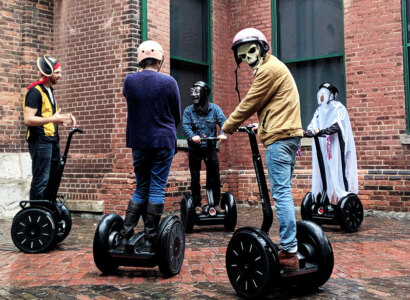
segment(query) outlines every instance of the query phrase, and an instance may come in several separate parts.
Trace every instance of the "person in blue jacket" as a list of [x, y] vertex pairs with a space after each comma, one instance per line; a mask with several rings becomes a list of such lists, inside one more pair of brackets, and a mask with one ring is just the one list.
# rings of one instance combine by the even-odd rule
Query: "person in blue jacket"
[[154, 41], [144, 41], [138, 48], [138, 62], [141, 68], [138, 72], [126, 76], [123, 86], [123, 94], [127, 102], [127, 108], [126, 147], [132, 149], [133, 166], [136, 178], [136, 189], [129, 202], [121, 234], [121, 246], [125, 247], [126, 242], [132, 235], [140, 217], [143, 216], [144, 223], [145, 243], [143, 252], [154, 252], [153, 246], [156, 239], [159, 222], [164, 207], [165, 189], [175, 150], [177, 136], [176, 130], [181, 118], [181, 107], [179, 89], [177, 83], [173, 77], [159, 72], [164, 59], [163, 49], [160, 44]]
[[[219, 163], [216, 146], [217, 141], [201, 141], [201, 138], [217, 136], [217, 125], [221, 128], [227, 119], [219, 106], [213, 103], [209, 103], [210, 88], [208, 84], [202, 81], [197, 81], [191, 88], [190, 93], [193, 104], [186, 107], [183, 116], [183, 131], [188, 141], [189, 159], [189, 165], [191, 176], [191, 189], [195, 211], [198, 215], [202, 213], [201, 202], [202, 199], [201, 194], [200, 179], [201, 161], [204, 160], [206, 167], [206, 187], [212, 189], [213, 193], [215, 208], [218, 213], [225, 213], [219, 206], [221, 191], [220, 182]], [[226, 139], [226, 136], [221, 129], [218, 136], [220, 141]]]

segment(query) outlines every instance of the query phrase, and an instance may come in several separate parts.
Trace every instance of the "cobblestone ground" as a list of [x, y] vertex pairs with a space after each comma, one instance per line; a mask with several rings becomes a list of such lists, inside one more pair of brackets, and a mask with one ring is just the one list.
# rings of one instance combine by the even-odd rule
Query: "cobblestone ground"
[[[83, 218], [74, 215], [72, 231], [65, 241], [58, 245], [57, 249], [41, 254], [23, 254], [13, 245], [10, 235], [11, 219], [0, 219], [0, 299], [237, 299], [226, 273], [225, 264], [225, 252], [232, 233], [224, 232], [222, 226], [194, 227], [194, 233], [186, 236], [186, 248], [184, 264], [179, 275], [169, 279], [164, 279], [156, 268], [150, 269], [122, 268], [117, 276], [103, 276], [95, 266], [92, 254], [92, 242], [94, 233], [100, 218]], [[290, 290], [274, 290], [270, 297], [280, 299], [410, 299], [410, 221], [375, 217], [366, 217], [359, 232], [351, 234], [344, 233], [338, 227], [324, 226], [323, 228], [332, 244], [335, 256], [335, 265], [333, 273], [329, 281], [316, 291]], [[238, 228], [247, 225], [260, 227], [262, 216], [260, 208], [239, 206]], [[271, 239], [277, 243], [277, 225], [275, 222], [270, 232]], [[137, 229], [142, 229], [140, 224]]]

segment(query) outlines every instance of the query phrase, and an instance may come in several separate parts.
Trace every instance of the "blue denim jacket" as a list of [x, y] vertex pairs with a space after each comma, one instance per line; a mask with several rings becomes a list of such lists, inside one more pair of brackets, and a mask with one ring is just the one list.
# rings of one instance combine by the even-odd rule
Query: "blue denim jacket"
[[[209, 112], [207, 116], [201, 116], [197, 114], [194, 110], [194, 105], [188, 105], [184, 111], [183, 117], [183, 121], [182, 125], [184, 134], [187, 138], [189, 147], [199, 147], [199, 144], [195, 143], [191, 140], [193, 136], [198, 135], [201, 137], [217, 137], [217, 130], [216, 125], [218, 125], [221, 129], [227, 119], [223, 113], [221, 108], [217, 105], [213, 103], [209, 103]], [[207, 143], [202, 141], [200, 147], [207, 147]], [[224, 134], [222, 130], [220, 130], [220, 134]], [[216, 145], [216, 142], [211, 144]]]

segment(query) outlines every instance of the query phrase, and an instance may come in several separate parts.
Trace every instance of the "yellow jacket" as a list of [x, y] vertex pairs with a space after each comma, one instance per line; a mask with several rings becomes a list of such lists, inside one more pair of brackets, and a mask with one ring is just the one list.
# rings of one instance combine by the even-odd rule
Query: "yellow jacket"
[[267, 146], [278, 140], [293, 137], [303, 137], [303, 132], [301, 122], [299, 96], [296, 84], [288, 68], [278, 59], [272, 55], [266, 54], [264, 61], [257, 71], [255, 77], [254, 81], [246, 96], [240, 103], [229, 117], [222, 128], [223, 132], [232, 133], [247, 119], [257, 112], [259, 121], [258, 134], [260, 141]]

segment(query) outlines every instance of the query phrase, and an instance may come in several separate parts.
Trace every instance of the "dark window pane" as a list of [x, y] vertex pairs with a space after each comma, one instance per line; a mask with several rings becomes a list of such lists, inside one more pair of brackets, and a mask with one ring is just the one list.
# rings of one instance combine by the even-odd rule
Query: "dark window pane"
[[207, 62], [207, 30], [208, 26], [207, 21], [207, 10], [206, 1], [202, 0], [172, 0], [170, 5], [171, 7], [170, 21], [171, 33], [171, 55], [202, 62]]
[[[171, 76], [173, 76], [177, 82], [179, 87], [181, 99], [181, 109], [182, 113], [188, 105], [192, 104], [190, 96], [190, 89], [195, 82], [201, 80], [207, 82], [207, 66], [198, 65], [176, 60], [171, 60]], [[178, 138], [185, 138], [182, 131], [181, 123], [178, 128], [177, 133]]]
[[406, 11], [407, 25], [406, 23], [407, 27], [407, 38], [409, 42], [410, 40], [410, 0], [406, 0]]
[[283, 61], [320, 56], [336, 53], [344, 53], [343, 42], [343, 4], [341, 0], [280, 0], [278, 4], [278, 57]]
[[299, 91], [301, 107], [302, 123], [303, 128], [306, 129], [311, 120], [316, 109], [318, 107], [316, 95], [318, 91], [318, 88], [321, 83], [328, 82], [332, 84], [338, 88], [339, 92], [338, 100], [345, 104], [345, 92], [344, 75], [343, 58], [341, 57], [335, 58], [323, 59], [312, 61], [293, 63], [287, 65], [295, 79]]

